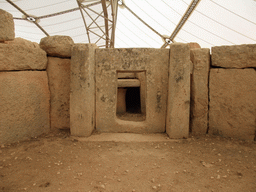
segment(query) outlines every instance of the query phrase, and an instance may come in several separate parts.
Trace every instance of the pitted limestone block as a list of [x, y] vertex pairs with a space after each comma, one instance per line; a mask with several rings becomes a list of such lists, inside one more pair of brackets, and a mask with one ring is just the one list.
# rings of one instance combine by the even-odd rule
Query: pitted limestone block
[[15, 37], [14, 27], [14, 23], [12, 14], [9, 13], [1, 9], [0, 10], [0, 42], [3, 41], [10, 41], [14, 39]]
[[70, 130], [72, 135], [79, 136], [90, 136], [95, 127], [95, 50], [98, 47], [94, 44], [75, 44], [72, 49], [71, 66], [71, 79], [70, 86], [71, 90], [70, 97]]
[[220, 46], [212, 47], [212, 65], [217, 67], [228, 68], [241, 68], [256, 67], [256, 44], [247, 44], [249, 45], [244, 44], [244, 45], [223, 46]]
[[[96, 62], [96, 130], [100, 132], [122, 132], [145, 133], [150, 133], [165, 132], [166, 103], [167, 101], [168, 74], [169, 54], [169, 49], [128, 48], [126, 49], [97, 49], [95, 54]], [[146, 118], [141, 121], [137, 121], [131, 118], [125, 120], [117, 117], [118, 93], [118, 79], [119, 73], [128, 73], [135, 74], [136, 78], [140, 81], [141, 116], [145, 114]], [[128, 107], [126, 104], [126, 110]]]
[[190, 50], [188, 44], [178, 43], [174, 43], [170, 45], [170, 58], [169, 73], [168, 96], [167, 112], [166, 127], [166, 131], [170, 138], [187, 138], [189, 133], [190, 104], [190, 69], [191, 65], [190, 56]]
[[74, 44], [74, 43], [71, 37], [67, 36], [64, 36], [57, 35], [53, 36], [50, 36], [42, 38], [40, 42], [40, 47], [48, 53], [46, 54], [50, 56], [63, 57], [71, 57], [71, 49]]
[[15, 40], [13, 41], [5, 41], [8, 43], [0, 43], [0, 71], [24, 70], [41, 70], [46, 69], [47, 61], [47, 56], [45, 51], [41, 49], [37, 43], [33, 42], [20, 38], [15, 38]]
[[193, 134], [206, 134], [208, 126], [208, 96], [209, 92], [208, 87], [209, 72], [210, 64], [210, 50], [208, 49], [192, 49], [190, 52], [190, 57], [193, 64], [193, 69], [191, 83], [191, 119], [190, 123], [191, 129]]
[[253, 69], [210, 69], [210, 97], [209, 120], [209, 133], [222, 136], [242, 139], [247, 140], [252, 140], [255, 138], [256, 124], [256, 71]]
[[71, 63], [70, 59], [65, 59], [54, 57], [48, 57], [48, 61], [47, 70], [49, 84], [51, 99], [51, 113], [50, 111], [51, 119], [51, 128], [55, 128], [62, 129], [70, 128], [70, 114], [69, 110], [70, 92], [70, 63]]
[[0, 139], [0, 143], [10, 143], [24, 140], [33, 137], [37, 136], [50, 130], [50, 120], [49, 116], [50, 104], [50, 95], [48, 85], [47, 75], [45, 71], [24, 71], [20, 72], [0, 72]]

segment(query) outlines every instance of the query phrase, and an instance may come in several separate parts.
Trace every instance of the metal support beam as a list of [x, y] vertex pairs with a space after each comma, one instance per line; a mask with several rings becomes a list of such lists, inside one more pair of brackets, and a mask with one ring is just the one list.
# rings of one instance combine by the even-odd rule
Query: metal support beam
[[112, 27], [112, 31], [110, 43], [110, 47], [113, 48], [114, 48], [115, 40], [115, 32], [117, 19], [118, 5], [118, 0], [110, 0], [111, 5], [112, 17], [113, 22]]
[[[178, 24], [175, 29], [171, 35], [168, 40], [174, 42], [174, 39], [181, 29], [186, 22], [201, 0], [192, 0], [192, 1], [188, 7], [186, 11], [180, 20]], [[168, 46], [169, 42], [165, 42], [161, 48], [166, 48]], [[166, 39], [165, 37], [164, 39]]]
[[90, 40], [89, 31], [84, 17], [81, 6], [80, 2], [77, 0], [76, 0], [79, 7], [80, 12], [83, 20], [84, 24], [86, 30], [89, 43], [91, 43]]
[[102, 4], [102, 8], [104, 13], [105, 28], [106, 40], [106, 48], [108, 48], [109, 44], [109, 34], [108, 25], [108, 21], [107, 17], [108, 19], [108, 14], [106, 4], [106, 0], [101, 0]]

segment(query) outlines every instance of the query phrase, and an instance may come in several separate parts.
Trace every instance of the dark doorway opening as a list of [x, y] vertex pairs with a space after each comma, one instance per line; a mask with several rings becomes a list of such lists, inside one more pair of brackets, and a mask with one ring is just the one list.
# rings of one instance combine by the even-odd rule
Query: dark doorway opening
[[128, 87], [127, 89], [126, 96], [125, 101], [126, 99], [126, 112], [131, 113], [140, 114], [141, 112], [141, 104], [140, 91], [140, 87]]

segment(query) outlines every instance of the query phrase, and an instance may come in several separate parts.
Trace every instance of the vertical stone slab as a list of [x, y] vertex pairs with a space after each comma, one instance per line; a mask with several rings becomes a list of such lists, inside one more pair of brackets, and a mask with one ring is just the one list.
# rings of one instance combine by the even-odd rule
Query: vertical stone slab
[[97, 46], [93, 44], [75, 44], [72, 50], [71, 57], [71, 80], [70, 87], [71, 91], [70, 96], [70, 125], [71, 135], [80, 136], [90, 136], [95, 126], [95, 50]]
[[10, 143], [25, 140], [32, 137], [38, 136], [43, 133], [50, 132], [50, 121], [49, 117], [50, 103], [50, 96], [48, 84], [47, 75], [45, 71], [23, 71], [21, 72], [0, 72], [0, 144], [6, 143]]
[[48, 57], [47, 73], [48, 77], [50, 91], [51, 97], [51, 113], [50, 111], [51, 118], [51, 128], [65, 129], [70, 128], [70, 114], [69, 110], [70, 92], [70, 59], [63, 59], [55, 57]]
[[167, 113], [166, 126], [166, 131], [170, 138], [187, 138], [189, 133], [189, 126], [190, 104], [190, 67], [191, 63], [190, 58], [190, 50], [188, 44], [175, 43], [170, 45], [170, 59], [169, 74], [168, 97]]
[[255, 69], [210, 69], [210, 98], [209, 121], [209, 133], [211, 134], [247, 140], [254, 140], [255, 136], [256, 128], [256, 73]]
[[190, 52], [190, 57], [193, 64], [193, 70], [191, 82], [191, 111], [190, 109], [191, 115], [191, 120], [190, 124], [192, 132], [192, 133], [197, 135], [200, 134], [206, 134], [208, 126], [208, 96], [209, 92], [208, 87], [209, 72], [210, 64], [210, 50], [208, 49], [192, 49]]

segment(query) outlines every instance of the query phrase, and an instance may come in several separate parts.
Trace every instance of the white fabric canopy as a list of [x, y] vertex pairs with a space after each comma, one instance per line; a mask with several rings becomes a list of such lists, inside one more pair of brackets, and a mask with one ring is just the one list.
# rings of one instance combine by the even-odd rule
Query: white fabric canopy
[[[177, 35], [174, 40], [178, 42], [197, 42], [204, 48], [209, 48], [213, 46], [245, 44], [256, 44], [256, 0], [201, 0], [197, 7]], [[85, 8], [88, 14], [84, 13], [85, 23], [90, 29], [88, 37], [82, 16], [76, 0], [10, 0], [31, 17], [31, 20], [38, 17], [37, 23], [50, 35], [66, 35], [72, 37], [75, 43], [89, 43], [89, 38], [91, 43], [95, 43], [102, 48], [105, 44], [105, 39], [100, 37], [104, 37], [105, 27], [104, 19], [95, 12], [101, 13], [103, 12], [101, 1], [97, 0], [87, 0], [79, 1], [85, 6], [95, 3], [95, 5], [89, 7], [89, 9]], [[192, 0], [124, 0], [125, 4], [139, 17], [157, 32], [162, 35], [170, 36], [179, 22]], [[122, 6], [118, 8], [115, 35], [115, 48], [130, 47], [145, 47], [160, 48], [163, 44], [161, 37], [145, 25], [128, 10]], [[15, 33], [16, 37], [21, 37], [39, 43], [41, 38], [47, 35], [32, 22], [24, 18], [24, 14], [8, 2], [4, 0], [0, 0], [0, 8], [12, 14], [15, 22]], [[107, 7], [109, 21], [108, 26], [110, 37], [113, 22], [111, 14], [111, 6]], [[61, 14], [57, 13], [64, 12]]]

